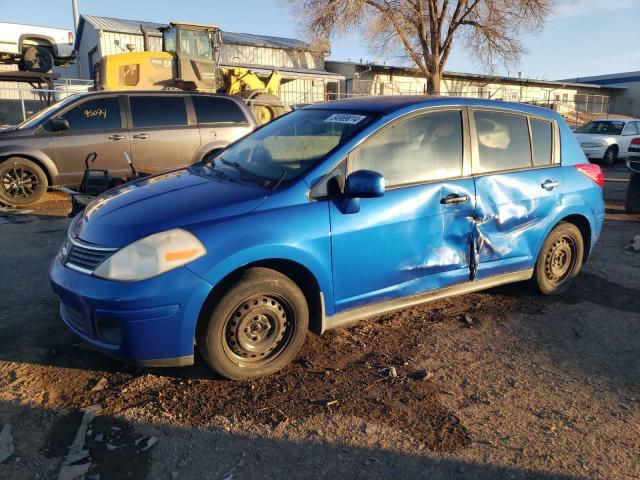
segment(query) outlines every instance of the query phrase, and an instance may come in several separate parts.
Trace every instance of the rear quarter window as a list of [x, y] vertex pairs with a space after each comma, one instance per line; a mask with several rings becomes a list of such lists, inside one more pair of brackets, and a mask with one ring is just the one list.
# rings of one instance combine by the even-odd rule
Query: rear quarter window
[[532, 166], [529, 132], [527, 117], [523, 115], [489, 111], [473, 111], [476, 130], [476, 137], [478, 148], [478, 153], [473, 169], [474, 173], [479, 173], [524, 168]]
[[552, 158], [552, 149], [553, 135], [552, 122], [538, 119], [530, 118], [533, 155], [533, 162], [534, 166], [539, 166], [550, 165]]
[[198, 123], [205, 124], [209, 123], [226, 124], [246, 124], [247, 120], [241, 108], [234, 102], [229, 99], [211, 96], [192, 96]]

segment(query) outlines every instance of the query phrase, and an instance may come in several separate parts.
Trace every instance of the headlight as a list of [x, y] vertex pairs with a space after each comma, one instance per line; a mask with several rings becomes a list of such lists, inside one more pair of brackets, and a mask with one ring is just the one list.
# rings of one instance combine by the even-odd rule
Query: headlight
[[584, 142], [586, 143], [581, 143], [582, 147], [589, 148], [596, 148], [603, 147], [604, 145], [604, 144], [597, 142]]
[[111, 280], [128, 281], [144, 280], [189, 263], [206, 254], [206, 249], [194, 235], [184, 230], [178, 228], [148, 236], [134, 242], [118, 251], [102, 263], [94, 272], [95, 276]]

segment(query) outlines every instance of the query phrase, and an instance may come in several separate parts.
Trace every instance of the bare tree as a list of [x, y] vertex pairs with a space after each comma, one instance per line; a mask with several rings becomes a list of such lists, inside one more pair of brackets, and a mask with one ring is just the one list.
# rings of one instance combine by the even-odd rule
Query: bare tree
[[326, 46], [329, 38], [358, 29], [367, 35], [371, 51], [390, 50], [400, 50], [417, 66], [427, 81], [427, 90], [429, 94], [439, 93], [442, 74], [454, 44], [460, 39], [483, 66], [492, 71], [498, 62], [508, 65], [516, 62], [526, 50], [519, 39], [522, 30], [533, 30], [541, 28], [551, 9], [551, 0], [342, 0], [294, 0], [293, 6], [305, 31], [319, 45]]

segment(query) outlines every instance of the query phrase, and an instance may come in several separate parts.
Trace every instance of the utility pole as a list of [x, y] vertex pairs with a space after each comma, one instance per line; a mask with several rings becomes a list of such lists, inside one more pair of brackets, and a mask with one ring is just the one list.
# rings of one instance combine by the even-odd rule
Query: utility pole
[[[78, 39], [75, 38], [78, 33], [79, 17], [77, 0], [72, 0], [72, 8], [74, 24], [74, 39], [76, 46], [78, 43]], [[82, 69], [79, 57], [76, 60], [78, 78], [82, 78]]]
[[74, 35], [76, 34], [78, 29], [79, 19], [78, 9], [77, 0], [72, 0], [72, 5], [74, 24], [74, 31], [75, 29]]

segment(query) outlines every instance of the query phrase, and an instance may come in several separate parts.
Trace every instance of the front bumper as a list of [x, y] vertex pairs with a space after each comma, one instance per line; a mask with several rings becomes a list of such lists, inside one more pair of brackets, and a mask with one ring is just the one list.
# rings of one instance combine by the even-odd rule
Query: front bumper
[[63, 266], [58, 254], [50, 267], [50, 278], [52, 287], [60, 301], [60, 314], [65, 324], [77, 335], [101, 352], [117, 359], [149, 366], [180, 366], [193, 364], [195, 327], [202, 307], [212, 287], [186, 267], [181, 267], [150, 279], [137, 282], [119, 282], [102, 279], [75, 271]]
[[601, 159], [604, 157], [607, 147], [605, 146], [601, 146], [603, 147], [581, 147], [586, 157], [590, 159]]

